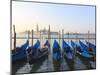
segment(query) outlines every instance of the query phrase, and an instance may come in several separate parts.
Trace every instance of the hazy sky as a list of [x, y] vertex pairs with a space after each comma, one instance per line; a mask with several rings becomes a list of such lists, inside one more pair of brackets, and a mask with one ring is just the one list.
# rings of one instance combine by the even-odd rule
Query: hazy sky
[[49, 23], [51, 27], [52, 32], [53, 31], [58, 31], [64, 29], [65, 32], [79, 32], [86, 33], [89, 29], [91, 33], [92, 32], [95, 32], [95, 6], [85, 6], [71, 5], [55, 4], [38, 3], [28, 2], [17, 2], [13, 1], [12, 4], [12, 24], [15, 24], [16, 28], [16, 32], [22, 32], [26, 30], [30, 30], [32, 29], [36, 30], [36, 24], [40, 25], [39, 26], [39, 29], [48, 28]]

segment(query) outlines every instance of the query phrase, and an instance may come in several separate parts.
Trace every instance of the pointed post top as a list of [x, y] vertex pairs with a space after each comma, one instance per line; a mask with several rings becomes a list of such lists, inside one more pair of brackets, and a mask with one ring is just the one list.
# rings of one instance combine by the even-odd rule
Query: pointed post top
[[59, 46], [60, 44], [61, 34], [59, 29], [58, 35], [59, 41]]
[[[31, 44], [33, 47], [33, 28], [32, 31], [32, 44]], [[31, 54], [33, 51], [34, 50], [31, 50]]]
[[67, 35], [69, 35], [69, 32], [67, 32]]
[[30, 37], [30, 31], [28, 31], [28, 41]]
[[15, 29], [15, 25], [13, 25], [14, 33], [14, 49], [16, 52], [16, 34]]
[[33, 28], [31, 31], [34, 32]]
[[50, 38], [50, 25], [49, 23], [48, 35]]
[[90, 35], [90, 31], [88, 29], [88, 43], [89, 41]]
[[61, 34], [60, 29], [58, 33], [59, 37], [60, 39]]
[[37, 33], [39, 30], [38, 23], [37, 25], [37, 31], [36, 29]]
[[88, 35], [90, 33], [89, 29], [88, 31]]
[[62, 34], [64, 34], [64, 29], [62, 29]]
[[61, 33], [59, 29], [59, 35]]
[[68, 38], [67, 36], [68, 41], [68, 45], [69, 43], [69, 32], [67, 32], [67, 33]]
[[49, 25], [49, 32], [50, 30], [50, 23]]
[[62, 39], [64, 39], [64, 29], [62, 29]]
[[76, 31], [75, 34], [76, 37], [75, 38], [77, 43], [78, 36], [78, 33]]
[[64, 33], [64, 29], [62, 29], [62, 33]]

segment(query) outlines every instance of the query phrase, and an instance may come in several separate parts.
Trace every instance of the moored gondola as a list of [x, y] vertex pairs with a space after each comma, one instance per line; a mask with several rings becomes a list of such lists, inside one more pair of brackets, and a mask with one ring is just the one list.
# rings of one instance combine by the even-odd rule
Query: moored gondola
[[96, 55], [96, 46], [93, 44], [87, 41], [86, 40], [86, 45], [87, 43], [88, 50], [91, 54]]
[[76, 52], [80, 53], [84, 51], [80, 49], [79, 45], [78, 45], [73, 41], [71, 39], [71, 46], [76, 53], [78, 53]]
[[64, 55], [66, 59], [71, 60], [73, 60], [74, 57], [73, 52], [70, 46], [63, 40], [62, 46], [64, 51]]
[[29, 43], [28, 39], [22, 46], [16, 48], [16, 50], [13, 50], [12, 53], [11, 58], [13, 59], [11, 60], [12, 66], [11, 70], [12, 68], [12, 74], [15, 75], [15, 74], [19, 68], [25, 65], [27, 61], [27, 56], [26, 52], [27, 54], [27, 50]]
[[81, 50], [88, 52], [90, 54], [95, 56], [95, 53], [92, 48], [91, 48], [87, 45], [86, 45], [82, 42], [79, 40], [79, 42]]
[[28, 48], [29, 43], [28, 39], [24, 44], [19, 47], [16, 47], [16, 49], [11, 51], [12, 55], [17, 53], [22, 52], [25, 50], [26, 50], [27, 46]]
[[[19, 53], [17, 52], [16, 56], [13, 55], [13, 57], [12, 58], [14, 59], [12, 61], [13, 63], [12, 63], [12, 71], [13, 71], [13, 73], [16, 73], [17, 71], [20, 67], [24, 66], [26, 63], [29, 63], [30, 65], [35, 63], [42, 62], [44, 58], [45, 59], [48, 54], [47, 53], [48, 52], [48, 47], [47, 46], [49, 45], [49, 42], [46, 41], [46, 43], [43, 45], [46, 46], [46, 48], [40, 48], [40, 43], [38, 39], [37, 42], [34, 44], [34, 46], [28, 47], [28, 46], [26, 46], [27, 48], [25, 50], [21, 51]], [[37, 61], [38, 60], [38, 62]], [[29, 44], [29, 43], [28, 44]], [[23, 45], [24, 46], [24, 45]], [[37, 52], [38, 52], [38, 53]], [[36, 54], [37, 53], [37, 54]]]
[[24, 43], [21, 47], [17, 47], [15, 52], [14, 50], [12, 53], [12, 63], [15, 63], [26, 62], [27, 58], [27, 54], [26, 54], [28, 46], [29, 46], [29, 42], [28, 39], [25, 43], [25, 45]]
[[94, 50], [96, 50], [96, 45], [93, 44], [87, 41], [86, 42], [89, 46], [91, 48]]
[[48, 50], [49, 44], [48, 40], [45, 42], [47, 43], [45, 43], [43, 48], [40, 48], [40, 43], [38, 39], [34, 46], [30, 47], [30, 51], [31, 50], [29, 54], [30, 54], [29, 59], [30, 57], [30, 64], [31, 64], [35, 63], [40, 62], [45, 59], [48, 55]]
[[[76, 44], [75, 42], [71, 41], [71, 43], [73, 43], [72, 47], [75, 48], [74, 46], [76, 46], [76, 52], [81, 58], [84, 58], [86, 61], [94, 61], [95, 60], [95, 57], [89, 53], [89, 52], [87, 51], [88, 47], [82, 43], [82, 41], [80, 45]], [[80, 40], [79, 43], [80, 43]], [[73, 46], [73, 45], [75, 45]]]
[[57, 41], [55, 40], [54, 39], [53, 48], [53, 56], [52, 54], [53, 58], [53, 63], [55, 71], [60, 71], [61, 61], [61, 49]]
[[93, 56], [89, 54], [86, 50], [81, 50], [84, 48], [80, 47], [81, 46], [77, 44], [73, 41], [71, 41], [71, 46], [72, 44], [73, 49], [76, 49], [76, 57], [77, 55], [85, 66], [86, 64], [87, 69], [93, 68], [92, 67], [90, 61], [94, 61], [93, 58]]
[[64, 53], [64, 57], [69, 66], [70, 70], [73, 70], [74, 68], [74, 53], [69, 45], [63, 40], [62, 46], [63, 48]]

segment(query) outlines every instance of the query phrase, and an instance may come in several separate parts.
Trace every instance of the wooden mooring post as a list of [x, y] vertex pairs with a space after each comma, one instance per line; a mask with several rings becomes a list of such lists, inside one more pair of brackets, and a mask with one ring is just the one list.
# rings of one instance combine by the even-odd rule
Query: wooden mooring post
[[89, 43], [90, 35], [90, 31], [88, 29], [88, 41]]
[[[27, 63], [31, 62], [30, 61], [29, 54], [27, 50], [26, 51], [27, 59]], [[30, 36], [30, 32], [28, 30], [28, 41], [29, 43]], [[29, 48], [29, 45], [28, 46]]]
[[[63, 45], [64, 35], [64, 29], [62, 29], [62, 44]], [[62, 52], [63, 53], [63, 47], [62, 45], [62, 49], [61, 47]], [[63, 54], [62, 54], [62, 55], [63, 58]]]
[[30, 31], [28, 31], [28, 42], [30, 38]]
[[50, 44], [50, 46], [49, 50], [51, 50], [51, 34], [50, 30], [50, 26], [49, 24], [48, 35], [48, 40]]
[[[34, 31], [32, 29], [32, 41], [31, 46], [33, 46], [33, 42], [34, 38], [33, 40], [34, 35], [33, 37], [34, 33]], [[33, 52], [32, 48], [31, 50], [31, 54]]]
[[76, 31], [75, 36], [75, 40], [77, 44], [78, 41], [78, 33]]
[[14, 49], [16, 53], [16, 36], [15, 25], [13, 25], [14, 33]]
[[64, 29], [62, 29], [62, 40], [64, 40]]
[[[64, 35], [64, 29], [62, 29], [62, 43], [63, 45]], [[62, 49], [63, 51], [63, 46]]]
[[58, 34], [59, 36], [59, 45], [61, 45], [60, 41], [61, 39], [61, 34], [60, 30]]
[[68, 43], [69, 45], [69, 31], [67, 34]]
[[51, 57], [52, 57], [51, 54], [52, 54], [51, 51], [51, 44], [50, 40], [51, 42], [50, 38], [51, 40], [51, 34], [50, 30], [50, 26], [49, 24], [48, 31], [48, 38], [47, 38], [49, 43], [50, 43], [50, 47], [49, 47], [48, 51], [48, 55], [47, 64], [47, 71], [49, 71], [49, 63], [51, 60], [50, 56]]
[[42, 39], [41, 38], [42, 38], [41, 34], [41, 30], [40, 32], [40, 48], [42, 47]]
[[74, 33], [75, 37], [75, 41], [76, 45], [74, 53], [74, 60], [75, 60], [77, 49], [77, 44], [78, 40], [77, 42], [78, 38], [78, 33], [76, 32]]
[[33, 35], [33, 29], [32, 32], [32, 47], [33, 45], [33, 37], [34, 33]]
[[[64, 53], [63, 46], [64, 34], [64, 29], [62, 29], [62, 38], [61, 49], [61, 60], [62, 64], [61, 65], [65, 64], [64, 63]], [[61, 66], [62, 71], [63, 70], [63, 66]]]
[[90, 48], [89, 47], [89, 43], [90, 35], [90, 31], [88, 29], [88, 35], [87, 33], [88, 37], [88, 51]]

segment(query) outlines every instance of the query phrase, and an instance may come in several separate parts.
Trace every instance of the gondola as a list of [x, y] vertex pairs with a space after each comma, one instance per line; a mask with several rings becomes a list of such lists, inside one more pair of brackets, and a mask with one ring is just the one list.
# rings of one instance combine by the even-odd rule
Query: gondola
[[67, 59], [72, 61], [73, 59], [73, 55], [74, 57], [73, 52], [68, 44], [63, 40], [62, 46], [64, 51], [64, 57]]
[[73, 41], [71, 39], [71, 46], [75, 52], [75, 53], [79, 52], [77, 53], [82, 53], [84, 51], [80, 49], [79, 45], [78, 45]]
[[[95, 56], [95, 53], [91, 47], [91, 46], [86, 45], [82, 42], [79, 40], [79, 42], [81, 50], [88, 52], [90, 54]], [[89, 43], [89, 45], [90, 45], [90, 44]], [[92, 45], [92, 47], [93, 47], [93, 46]]]
[[94, 56], [93, 56], [90, 54], [85, 50], [84, 49], [86, 48], [82, 48], [85, 46], [81, 47], [83, 46], [77, 44], [73, 41], [71, 39], [71, 47], [72, 45], [73, 49], [76, 49], [76, 56], [78, 56], [82, 62], [82, 63], [86, 65], [87, 69], [88, 69], [92, 68], [90, 62], [90, 61], [94, 61]]
[[87, 41], [86, 42], [86, 43], [89, 49], [87, 50], [90, 52], [95, 55], [96, 55], [96, 46], [93, 44]]
[[63, 52], [64, 56], [64, 57], [69, 66], [70, 70], [73, 70], [74, 68], [74, 50], [73, 52], [71, 48], [63, 39], [62, 46], [64, 53]]
[[12, 61], [11, 60], [12, 66], [11, 70], [12, 68], [12, 75], [16, 75], [15, 74], [19, 68], [25, 65], [27, 61], [27, 57], [26, 52], [29, 45], [29, 41], [28, 40], [21, 46], [16, 48], [16, 50], [13, 50], [11, 55]]
[[[74, 42], [72, 40], [71, 44], [72, 42], [75, 46], [76, 44], [76, 52], [80, 57], [85, 59], [87, 61], [94, 61], [95, 59], [96, 58], [87, 51], [88, 47], [85, 45], [79, 40], [79, 45], [78, 45]], [[74, 49], [73, 45], [72, 46]]]
[[53, 53], [52, 58], [53, 56], [53, 62], [55, 71], [60, 71], [61, 61], [61, 50], [59, 45], [57, 41], [55, 40], [54, 39], [53, 48]]
[[27, 46], [28, 48], [29, 43], [28, 39], [24, 44], [19, 47], [16, 47], [16, 50], [12, 50], [11, 53], [12, 51], [12, 55], [17, 53], [24, 52], [22, 51], [26, 50]]
[[[13, 60], [12, 60], [12, 71], [13, 71], [13, 73], [16, 73], [16, 71], [21, 67], [24, 66], [26, 63], [29, 63], [30, 65], [33, 64], [33, 61], [34, 63], [37, 63], [37, 61], [36, 60], [39, 60], [40, 63], [42, 58], [43, 59], [43, 56], [47, 55], [47, 47], [45, 48], [45, 50], [42, 49], [40, 49], [40, 43], [38, 39], [37, 42], [34, 44], [34, 46], [31, 46], [30, 47], [26, 45], [26, 43], [24, 45], [21, 46], [22, 49], [21, 51], [17, 51], [16, 55], [14, 53], [12, 57]], [[48, 46], [49, 44], [48, 44], [49, 42], [46, 41], [46, 43], [43, 45]], [[37, 51], [38, 51], [38, 54], [36, 55]], [[33, 59], [33, 56], [34, 56], [34, 59]], [[29, 43], [27, 43], [28, 45]], [[25, 49], [25, 47], [27, 48]], [[40, 51], [41, 50], [41, 51]], [[45, 53], [46, 53], [46, 54]], [[45, 54], [45, 55], [44, 54]], [[30, 57], [31, 56], [31, 57]]]
[[48, 40], [47, 39], [44, 45], [44, 47], [46, 47], [50, 48], [50, 44]]
[[25, 43], [25, 45], [24, 43], [21, 47], [17, 47], [15, 52], [12, 52], [12, 63], [15, 63], [22, 62], [26, 61], [27, 57], [27, 54], [26, 54], [29, 43], [28, 39]]
[[40, 62], [45, 59], [48, 55], [48, 50], [49, 44], [48, 40], [45, 42], [47, 43], [45, 43], [43, 48], [40, 48], [40, 43], [38, 39], [36, 44], [35, 42], [35, 45], [30, 47], [29, 50], [32, 50], [29, 52], [32, 52], [28, 54], [31, 54], [29, 56], [30, 60], [30, 64], [31, 64], [35, 63]]
[[86, 41], [86, 42], [89, 46], [91, 48], [94, 50], [96, 50], [96, 45], [95, 45], [91, 43]]

